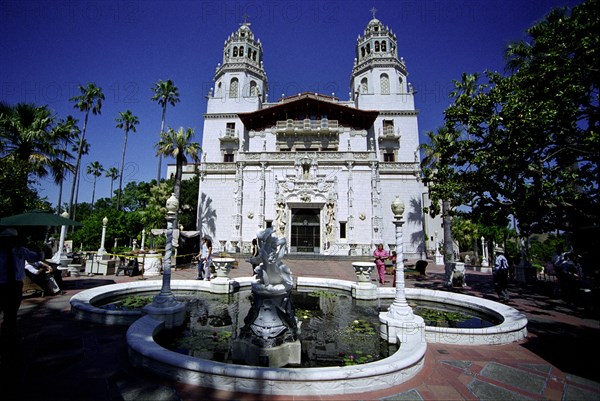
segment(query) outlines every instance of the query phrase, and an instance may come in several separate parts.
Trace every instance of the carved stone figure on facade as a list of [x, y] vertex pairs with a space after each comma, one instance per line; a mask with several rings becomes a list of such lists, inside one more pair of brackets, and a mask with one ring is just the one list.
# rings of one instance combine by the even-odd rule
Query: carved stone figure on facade
[[286, 225], [287, 222], [285, 208], [285, 204], [286, 203], [281, 200], [280, 199], [277, 203], [276, 214], [276, 227], [277, 233], [281, 235], [285, 235]]
[[326, 237], [329, 242], [334, 241], [334, 229], [336, 220], [335, 209], [335, 202], [328, 202], [326, 208], [326, 214], [325, 218], [326, 228]]

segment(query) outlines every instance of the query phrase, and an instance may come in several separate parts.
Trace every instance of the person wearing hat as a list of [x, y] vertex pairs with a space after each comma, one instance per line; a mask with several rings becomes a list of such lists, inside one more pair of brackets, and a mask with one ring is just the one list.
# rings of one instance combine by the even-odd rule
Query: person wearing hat
[[509, 300], [508, 287], [508, 273], [509, 269], [508, 262], [505, 256], [502, 248], [497, 247], [494, 249], [495, 255], [496, 253], [493, 275], [493, 281], [495, 290], [499, 297], [501, 301], [505, 302]]
[[45, 257], [43, 252], [36, 252], [22, 246], [20, 238], [17, 231], [13, 228], [0, 228], [0, 313], [3, 312], [3, 318], [0, 328], [0, 344], [3, 354], [6, 349], [10, 347], [17, 338], [17, 314], [22, 300], [23, 280], [25, 276], [25, 260], [40, 261]]

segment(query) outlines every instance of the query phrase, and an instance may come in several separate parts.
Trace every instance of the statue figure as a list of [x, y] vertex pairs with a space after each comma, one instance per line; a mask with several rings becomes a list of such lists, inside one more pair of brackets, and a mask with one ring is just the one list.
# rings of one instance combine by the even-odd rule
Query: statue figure
[[272, 227], [257, 232], [257, 237], [259, 249], [259, 256], [250, 259], [251, 263], [259, 264], [255, 269], [256, 277], [258, 283], [263, 285], [267, 288], [274, 288], [281, 285], [286, 290], [293, 288], [293, 280], [291, 271], [288, 266], [281, 262], [281, 258], [284, 256], [286, 249], [286, 240], [284, 237], [278, 238], [274, 232]]

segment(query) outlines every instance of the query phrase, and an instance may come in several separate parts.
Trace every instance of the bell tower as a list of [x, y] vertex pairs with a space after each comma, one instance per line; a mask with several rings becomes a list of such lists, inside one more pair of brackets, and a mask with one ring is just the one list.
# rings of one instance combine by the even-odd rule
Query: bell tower
[[237, 30], [228, 37], [224, 44], [223, 61], [217, 65], [214, 79], [215, 85], [208, 97], [208, 113], [217, 109], [221, 112], [245, 112], [258, 110], [266, 99], [266, 93], [268, 89], [266, 74], [263, 67], [263, 52], [260, 40], [256, 40], [248, 22], [244, 21]]
[[414, 109], [413, 93], [411, 85], [407, 81], [408, 74], [404, 60], [398, 57], [397, 46], [397, 37], [388, 27], [383, 25], [375, 16], [376, 9], [371, 10], [373, 15], [362, 35], [357, 37], [356, 52], [350, 85], [353, 100], [357, 108], [366, 109], [399, 109], [410, 110]]

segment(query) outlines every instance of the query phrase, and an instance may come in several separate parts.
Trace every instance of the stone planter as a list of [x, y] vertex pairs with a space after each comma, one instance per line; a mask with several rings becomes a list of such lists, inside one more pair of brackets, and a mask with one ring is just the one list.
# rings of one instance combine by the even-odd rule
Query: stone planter
[[375, 268], [375, 263], [371, 262], [353, 262], [352, 264], [356, 274], [358, 283], [371, 283], [371, 273]]

